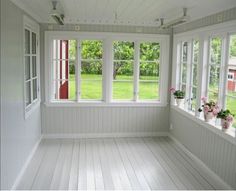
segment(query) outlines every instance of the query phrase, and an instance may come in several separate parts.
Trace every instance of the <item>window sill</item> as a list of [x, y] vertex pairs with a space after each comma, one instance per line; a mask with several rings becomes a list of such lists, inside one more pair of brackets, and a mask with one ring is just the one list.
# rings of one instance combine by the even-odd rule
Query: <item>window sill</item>
[[167, 105], [167, 103], [163, 103], [155, 101], [145, 101], [141, 102], [131, 101], [121, 101], [111, 102], [107, 103], [103, 101], [82, 101], [78, 102], [72, 101], [52, 101], [50, 102], [45, 102], [44, 104], [49, 107], [166, 107]]
[[25, 109], [25, 120], [27, 120], [30, 116], [40, 105], [40, 100], [38, 100], [32, 104], [29, 108]]
[[205, 122], [203, 118], [198, 117], [194, 116], [194, 114], [185, 110], [184, 108], [179, 107], [175, 105], [172, 105], [171, 108], [187, 117], [188, 118], [192, 120], [202, 126], [206, 128], [220, 136], [234, 144], [236, 144], [236, 129], [232, 127], [233, 128], [230, 128], [228, 132], [224, 133], [221, 129], [221, 126], [215, 125], [214, 123], [206, 122]]

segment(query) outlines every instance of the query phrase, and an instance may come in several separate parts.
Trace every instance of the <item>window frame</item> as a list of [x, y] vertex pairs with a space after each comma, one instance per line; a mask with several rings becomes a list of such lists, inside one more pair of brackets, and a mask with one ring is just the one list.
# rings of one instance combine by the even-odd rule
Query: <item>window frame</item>
[[[160, 80], [160, 101], [138, 101], [140, 100], [122, 101], [112, 100], [112, 72], [113, 68], [112, 63], [113, 59], [112, 46], [113, 41], [132, 41], [136, 44], [134, 46], [143, 41], [148, 41], [159, 42], [161, 47], [160, 52], [160, 75], [164, 73], [167, 74], [169, 69], [169, 35], [162, 35], [140, 34], [109, 33], [81, 32], [50, 31], [46, 31], [45, 34], [45, 75], [45, 104], [53, 106], [59, 105], [68, 106], [74, 105], [75, 106], [85, 105], [102, 106], [112, 105], [137, 106], [143, 105], [148, 106], [167, 106], [168, 79], [168, 75], [164, 75]], [[103, 91], [103, 100], [80, 100], [72, 101], [68, 100], [62, 101], [54, 101], [52, 98], [52, 94], [51, 92], [52, 88], [50, 83], [52, 79], [52, 69], [51, 65], [47, 64], [51, 58], [52, 44], [52, 39], [68, 39], [66, 40], [75, 39], [78, 43], [82, 40], [103, 40]], [[136, 50], [134, 58], [135, 62], [138, 62], [137, 55]], [[138, 72], [137, 67], [133, 69], [135, 73]], [[77, 68], [77, 73], [80, 74], [79, 68]], [[136, 77], [134, 73], [134, 80], [138, 77]], [[77, 62], [79, 62], [79, 58], [77, 58]], [[79, 84], [77, 84], [78, 89]], [[136, 86], [136, 83], [133, 84]]]
[[[210, 48], [209, 50], [210, 44], [210, 39], [214, 37], [222, 37], [221, 62], [220, 69], [219, 92], [219, 96], [218, 100], [219, 102], [219, 106], [224, 109], [226, 108], [226, 100], [227, 92], [226, 88], [228, 77], [228, 70], [229, 48], [229, 38], [231, 34], [236, 34], [236, 21], [231, 22], [223, 23], [190, 31], [182, 33], [176, 34], [174, 35], [173, 50], [173, 58], [172, 81], [172, 87], [179, 87], [179, 70], [180, 60], [179, 62], [180, 57], [179, 53], [180, 49], [179, 41], [194, 38], [198, 38], [199, 42], [199, 60], [198, 75], [197, 104], [197, 108], [202, 106], [201, 97], [207, 97], [209, 77], [209, 66]], [[203, 119], [198, 111], [194, 113], [190, 112], [185, 108], [178, 108], [175, 105], [174, 97], [172, 96], [171, 100], [171, 104], [173, 108], [175, 108], [180, 112], [192, 119], [195, 118], [198, 123], [202, 124]], [[218, 131], [220, 129], [216, 119], [216, 123], [207, 124], [205, 125], [216, 127], [216, 128], [218, 133], [229, 138], [236, 138], [236, 129], [233, 128], [226, 134]]]
[[[39, 107], [41, 99], [40, 92], [40, 64], [39, 66], [40, 60], [40, 46], [39, 42], [40, 42], [39, 28], [39, 24], [34, 21], [27, 16], [24, 15], [23, 18], [23, 65], [24, 73], [23, 71], [24, 77], [24, 86], [23, 84], [24, 90], [24, 97], [23, 95], [24, 102], [23, 100], [25, 110], [24, 115], [25, 119], [26, 119], [33, 113], [35, 109]], [[30, 53], [28, 54], [25, 53], [25, 30], [28, 30], [30, 33]], [[26, 55], [30, 57], [30, 76], [26, 81], [25, 77], [26, 73], [25, 72], [25, 59]], [[30, 87], [30, 97], [31, 103], [28, 105], [26, 105], [26, 84], [29, 80], [31, 84]], [[36, 37], [36, 52], [34, 55], [32, 52], [32, 33], [35, 33]], [[33, 77], [32, 64], [32, 57], [35, 56], [36, 58], [36, 76]], [[37, 98], [33, 100], [33, 82], [36, 78], [37, 81], [36, 86], [36, 90]]]

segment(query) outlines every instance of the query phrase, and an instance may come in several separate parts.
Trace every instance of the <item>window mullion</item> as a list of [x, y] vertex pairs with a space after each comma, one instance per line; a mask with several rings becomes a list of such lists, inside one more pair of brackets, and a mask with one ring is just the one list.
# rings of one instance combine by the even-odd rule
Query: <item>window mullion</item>
[[191, 83], [191, 77], [192, 71], [191, 73], [192, 63], [191, 65], [192, 57], [191, 53], [192, 51], [192, 45], [191, 41], [187, 41], [188, 45], [187, 48], [188, 46], [187, 51], [187, 69], [186, 84], [186, 89], [185, 93], [186, 91], [187, 104], [185, 104], [185, 109], [188, 109], [190, 100], [189, 101], [191, 94], [191, 85], [190, 87]]
[[134, 98], [133, 96], [134, 101], [137, 101], [138, 100], [139, 88], [139, 71], [140, 55], [140, 42], [136, 41], [134, 44]]
[[77, 56], [76, 57], [77, 61], [76, 62], [77, 70], [75, 71], [76, 75], [76, 95], [77, 101], [78, 103], [81, 98], [81, 43], [80, 39], [77, 39], [77, 51], [76, 49], [77, 54], [76, 54]]
[[109, 39], [105, 39], [103, 45], [103, 51], [104, 49], [103, 58], [103, 98], [106, 103], [110, 103], [112, 99], [112, 93], [113, 73], [113, 64], [114, 66], [113, 59], [113, 45], [111, 40]]
[[224, 46], [222, 51], [224, 56], [222, 65], [223, 65], [222, 69], [223, 73], [221, 76], [221, 81], [222, 87], [223, 87], [221, 92], [220, 95], [222, 96], [221, 99], [222, 108], [226, 109], [226, 100], [227, 90], [228, 74], [229, 55], [230, 40], [230, 36], [228, 35], [227, 34], [224, 38], [224, 43], [223, 41]]

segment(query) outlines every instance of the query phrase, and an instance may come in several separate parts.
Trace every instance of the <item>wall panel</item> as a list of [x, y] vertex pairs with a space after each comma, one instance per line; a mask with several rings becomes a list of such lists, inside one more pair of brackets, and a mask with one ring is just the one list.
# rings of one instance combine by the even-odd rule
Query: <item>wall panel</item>
[[232, 143], [225, 139], [221, 136], [204, 127], [197, 123], [175, 110], [171, 108], [171, 122], [170, 122], [173, 126], [173, 131], [172, 129], [171, 134], [187, 148], [191, 152], [196, 156], [203, 162], [213, 171], [218, 175], [233, 188], [236, 189], [236, 144]]
[[139, 107], [115, 106], [115, 107], [110, 106], [94, 107], [58, 107], [43, 106], [42, 112], [43, 130], [43, 134], [102, 134], [106, 133], [108, 134], [139, 133], [168, 132], [168, 107], [149, 107], [151, 106], [143, 107], [145, 106]]

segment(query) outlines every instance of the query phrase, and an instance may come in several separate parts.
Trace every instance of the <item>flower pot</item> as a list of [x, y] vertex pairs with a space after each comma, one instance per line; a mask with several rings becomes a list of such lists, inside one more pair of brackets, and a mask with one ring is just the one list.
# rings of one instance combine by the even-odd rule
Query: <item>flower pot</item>
[[223, 132], [227, 132], [228, 130], [232, 125], [232, 121], [228, 121], [225, 119], [221, 119], [221, 124], [222, 130]]
[[176, 99], [176, 103], [178, 107], [183, 106], [184, 100], [184, 98], [181, 99], [177, 98]]
[[215, 116], [214, 116], [213, 112], [205, 112], [204, 114], [204, 118], [206, 122], [211, 122]]

